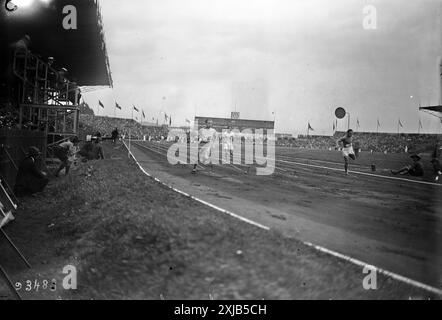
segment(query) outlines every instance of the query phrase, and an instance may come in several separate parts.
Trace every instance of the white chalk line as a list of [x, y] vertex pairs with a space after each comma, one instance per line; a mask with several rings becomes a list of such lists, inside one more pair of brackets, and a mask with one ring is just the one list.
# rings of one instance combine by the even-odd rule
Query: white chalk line
[[359, 266], [373, 270], [388, 277], [392, 278], [396, 280], [421, 289], [431, 292], [440, 296], [442, 296], [442, 290], [436, 288], [425, 284], [397, 274], [387, 270], [371, 265], [359, 260], [350, 257], [332, 250], [319, 246], [313, 244], [308, 242], [304, 242], [304, 244], [319, 251], [333, 256], [347, 261]]
[[[436, 288], [420, 282], [395, 273], [351, 257], [326, 248], [321, 246], [315, 245], [309, 242], [300, 241], [305, 245], [318, 251], [335, 257], [346, 261], [361, 267], [370, 269], [386, 276], [414, 287], [442, 296], [442, 290]], [[216, 210], [229, 215], [242, 221], [255, 226], [264, 230], [269, 231], [271, 228], [246, 218], [205, 201], [180, 190], [173, 187], [163, 182], [149, 174], [141, 165], [132, 153], [132, 152], [128, 150], [133, 159], [144, 174], [152, 178], [159, 183], [178, 193], [190, 198]], [[127, 148], [126, 144], [123, 142]]]
[[[167, 159], [167, 154], [164, 154], [158, 151], [143, 145], [137, 144], [139, 143], [133, 143], [137, 146], [142, 148], [147, 149], [158, 154], [162, 156], [165, 156]], [[201, 169], [204, 169], [204, 167], [203, 167], [199, 164], [197, 164], [197, 167]], [[167, 149], [166, 149], [162, 149], [160, 150], [167, 151]]]

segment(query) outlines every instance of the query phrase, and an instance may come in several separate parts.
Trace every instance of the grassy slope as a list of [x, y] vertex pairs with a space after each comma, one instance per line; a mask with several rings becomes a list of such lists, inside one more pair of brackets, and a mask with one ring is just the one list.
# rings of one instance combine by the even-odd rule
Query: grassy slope
[[[167, 189], [141, 173], [135, 163], [128, 159], [123, 147], [114, 148], [108, 143], [105, 148], [107, 160], [82, 164], [74, 170], [69, 178], [54, 179], [44, 194], [23, 201], [15, 222], [6, 228], [33, 265], [33, 270], [25, 270], [8, 248], [0, 240], [0, 258], [14, 281], [33, 279], [56, 278], [60, 284], [62, 278], [61, 269], [66, 263], [78, 266], [79, 289], [75, 291], [64, 291], [59, 287], [56, 292], [20, 292], [25, 298], [104, 299], [208, 299], [210, 294], [214, 299], [264, 299], [345, 298], [392, 298], [427, 297], [426, 293], [384, 277], [378, 276], [378, 291], [365, 291], [362, 287], [362, 269], [306, 247], [296, 240], [284, 238], [273, 232], [267, 232], [229, 217]], [[89, 178], [86, 173], [89, 166], [93, 166], [93, 173]], [[0, 281], [0, 296], [6, 292]]]

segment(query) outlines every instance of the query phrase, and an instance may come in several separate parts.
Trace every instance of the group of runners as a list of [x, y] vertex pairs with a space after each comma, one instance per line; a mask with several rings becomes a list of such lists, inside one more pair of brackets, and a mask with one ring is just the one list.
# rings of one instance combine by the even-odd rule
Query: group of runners
[[[199, 162], [205, 165], [210, 164], [212, 151], [214, 147], [214, 143], [219, 136], [217, 131], [213, 127], [213, 121], [208, 118], [205, 122], [205, 126], [198, 131], [199, 155]], [[349, 173], [349, 168], [350, 160], [354, 161], [358, 158], [360, 149], [359, 147], [355, 147], [354, 138], [354, 131], [350, 128], [343, 137], [339, 138], [336, 142], [336, 148], [341, 150], [344, 161], [344, 172], [347, 176]], [[391, 174], [396, 175], [408, 175], [418, 177], [422, 177], [424, 173], [420, 154], [413, 154], [409, 157], [414, 161], [409, 165], [397, 170], [391, 170]], [[221, 138], [225, 163], [230, 163], [230, 158], [233, 154], [234, 148], [234, 133], [229, 125], [226, 130], [222, 131]], [[436, 155], [434, 155], [431, 161], [434, 171], [434, 180], [438, 181], [442, 173], [437, 151], [436, 150]], [[193, 174], [197, 173], [197, 164], [194, 164], [192, 171]]]

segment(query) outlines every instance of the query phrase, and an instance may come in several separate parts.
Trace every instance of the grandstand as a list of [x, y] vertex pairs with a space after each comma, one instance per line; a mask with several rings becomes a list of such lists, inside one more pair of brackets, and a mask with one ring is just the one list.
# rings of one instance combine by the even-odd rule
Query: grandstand
[[[442, 135], [438, 134], [407, 134], [359, 132], [355, 134], [355, 141], [357, 141], [362, 151], [390, 153], [419, 153], [432, 152], [436, 144], [440, 144], [442, 139]], [[296, 138], [280, 137], [277, 141], [277, 145], [282, 146], [305, 149], [328, 150], [335, 147], [337, 139], [343, 136], [346, 132], [337, 132], [332, 136], [320, 136], [320, 135], [305, 137], [307, 136], [300, 136]]]

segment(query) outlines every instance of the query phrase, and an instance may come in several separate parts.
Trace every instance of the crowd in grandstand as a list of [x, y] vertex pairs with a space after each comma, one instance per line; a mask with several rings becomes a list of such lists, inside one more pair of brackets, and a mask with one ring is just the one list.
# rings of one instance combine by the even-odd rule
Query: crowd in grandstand
[[[355, 133], [354, 139], [362, 151], [392, 153], [404, 153], [421, 152], [431, 150], [437, 142], [442, 140], [442, 135], [430, 134], [411, 134], [373, 133]], [[285, 137], [277, 140], [277, 145], [280, 146], [309, 149], [322, 149], [327, 150], [333, 148], [337, 139], [345, 134], [341, 132], [337, 132], [334, 136], [301, 136], [297, 138], [291, 138]]]

